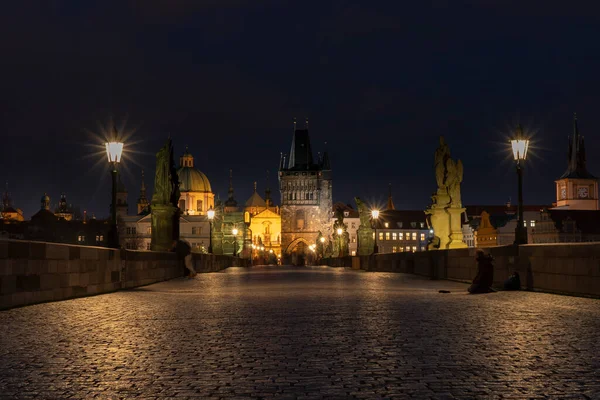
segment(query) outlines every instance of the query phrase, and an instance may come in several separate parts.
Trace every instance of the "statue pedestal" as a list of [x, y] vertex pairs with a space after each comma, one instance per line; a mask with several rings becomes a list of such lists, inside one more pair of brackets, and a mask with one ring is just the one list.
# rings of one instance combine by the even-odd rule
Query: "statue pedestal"
[[430, 216], [431, 228], [433, 229], [435, 237], [439, 237], [439, 250], [447, 249], [450, 242], [451, 227], [450, 222], [450, 216], [444, 207], [439, 207], [439, 204], [434, 204], [424, 212]]
[[446, 210], [448, 212], [450, 219], [450, 236], [449, 234], [450, 242], [448, 245], [448, 249], [466, 248], [468, 247], [466, 243], [463, 242], [462, 223], [462, 213], [466, 210], [465, 208], [451, 207]]
[[374, 243], [373, 234], [374, 230], [370, 228], [359, 227], [357, 234], [359, 242], [358, 255], [367, 256], [373, 254], [374, 250]]
[[179, 239], [179, 208], [168, 205], [152, 205], [151, 210], [151, 251], [169, 251], [171, 248], [174, 241]]

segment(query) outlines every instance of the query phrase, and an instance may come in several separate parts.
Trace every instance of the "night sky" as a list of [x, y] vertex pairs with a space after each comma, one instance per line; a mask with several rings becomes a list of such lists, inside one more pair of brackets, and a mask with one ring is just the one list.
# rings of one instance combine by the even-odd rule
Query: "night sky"
[[250, 0], [30, 1], [4, 1], [0, 7], [0, 134], [0, 181], [8, 181], [15, 206], [23, 209], [27, 218], [39, 209], [39, 198], [47, 191], [55, 204], [63, 191], [71, 203], [99, 216], [107, 216], [110, 202], [110, 177], [98, 127], [111, 117], [134, 133], [128, 137], [124, 181], [129, 191], [130, 212], [134, 212], [142, 168], [151, 196], [156, 153], [171, 133], [178, 158], [188, 144], [198, 168], [207, 175], [216, 194], [227, 197], [228, 171], [232, 167], [237, 200], [245, 203], [256, 180], [262, 193], [267, 169], [279, 204], [276, 176], [280, 152], [290, 152], [293, 116], [302, 128], [305, 116], [309, 118], [313, 151], [329, 150], [334, 174], [334, 201], [351, 202], [354, 196], [384, 203], [388, 183], [392, 182], [396, 208], [425, 209], [435, 188], [433, 157], [440, 135], [445, 135], [453, 157], [462, 159], [466, 170], [462, 187], [464, 204], [500, 204], [516, 197], [516, 175], [513, 162], [507, 157], [509, 132], [519, 121], [533, 136], [534, 151], [525, 168], [525, 203], [548, 204], [554, 200], [554, 180], [566, 170], [567, 137], [572, 129], [572, 113], [577, 112], [580, 130], [586, 139], [589, 171], [600, 176], [600, 50], [600, 11], [598, 5], [549, 1], [457, 1], [295, 2]]

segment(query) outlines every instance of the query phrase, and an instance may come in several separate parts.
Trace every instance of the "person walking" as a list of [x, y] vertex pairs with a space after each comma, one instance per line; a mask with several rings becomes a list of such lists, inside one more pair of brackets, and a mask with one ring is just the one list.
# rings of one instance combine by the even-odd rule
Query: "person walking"
[[178, 260], [183, 261], [185, 269], [184, 271], [184, 275], [191, 279], [195, 277], [197, 273], [194, 269], [192, 262], [191, 246], [187, 242], [183, 240], [179, 239], [174, 241], [171, 250], [175, 252], [177, 255]]

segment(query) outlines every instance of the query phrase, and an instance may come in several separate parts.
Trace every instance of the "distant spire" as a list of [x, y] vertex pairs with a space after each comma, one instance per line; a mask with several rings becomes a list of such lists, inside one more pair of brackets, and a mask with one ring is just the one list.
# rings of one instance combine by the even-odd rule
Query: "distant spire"
[[584, 139], [579, 133], [577, 116], [575, 112], [573, 115], [573, 134], [569, 137], [568, 156], [568, 167], [565, 173], [560, 178], [596, 179], [593, 175], [588, 172], [586, 164], [586, 159]]
[[254, 181], [254, 191], [256, 194], [257, 190], [257, 181]]
[[266, 173], [266, 183], [265, 196], [265, 200], [267, 207], [272, 207], [271, 192], [269, 180], [269, 170], [267, 170]]
[[148, 203], [144, 177], [144, 170], [142, 170], [141, 173], [142, 180], [141, 181], [140, 195], [138, 199], [137, 205], [138, 209], [138, 214], [140, 214], [148, 209]]
[[395, 208], [392, 197], [392, 186], [390, 182], [389, 185], [389, 189], [387, 206], [387, 210], [395, 210]]
[[141, 189], [140, 194], [141, 192], [141, 197], [145, 198], [146, 196], [146, 191], [144, 175], [144, 171], [142, 168], [141, 173]]

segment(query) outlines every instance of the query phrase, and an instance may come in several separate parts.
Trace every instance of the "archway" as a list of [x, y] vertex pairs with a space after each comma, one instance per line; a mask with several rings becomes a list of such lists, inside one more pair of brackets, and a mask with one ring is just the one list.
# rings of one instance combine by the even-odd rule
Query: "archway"
[[291, 265], [302, 266], [306, 265], [307, 257], [307, 253], [309, 250], [309, 245], [307, 240], [303, 238], [297, 238], [289, 244], [285, 251], [285, 262], [291, 264]]

